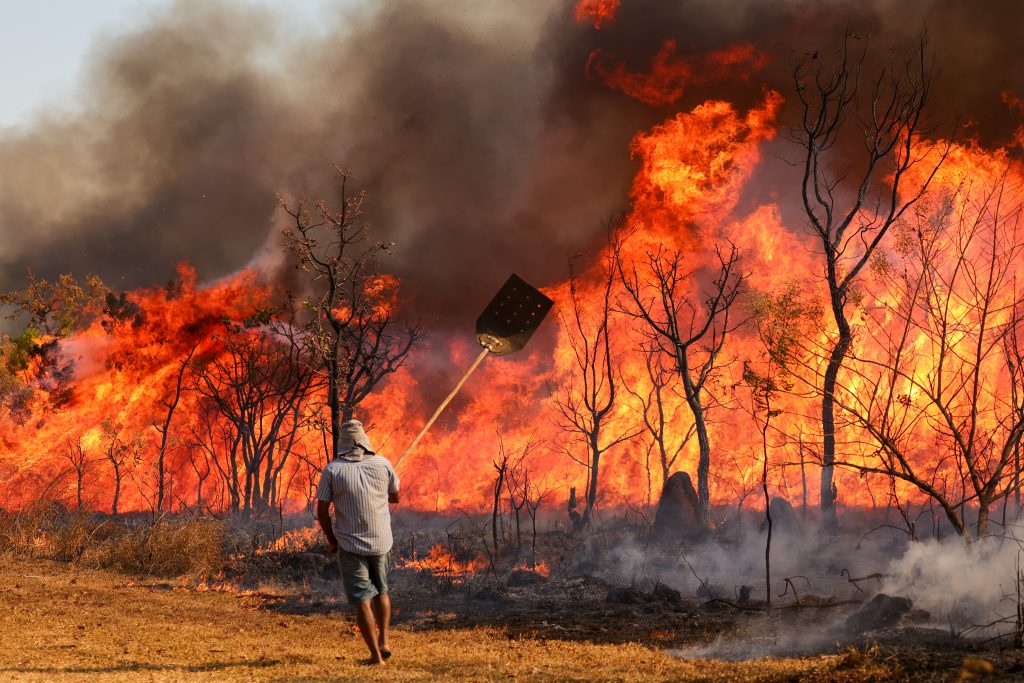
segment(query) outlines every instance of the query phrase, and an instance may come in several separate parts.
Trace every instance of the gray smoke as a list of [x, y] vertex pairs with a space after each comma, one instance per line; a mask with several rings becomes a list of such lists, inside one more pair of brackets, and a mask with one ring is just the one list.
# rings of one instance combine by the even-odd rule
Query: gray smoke
[[[1024, 23], [1017, 3], [976, 5], [968, 2], [784, 3], [624, 0], [617, 22], [599, 32], [572, 19], [572, 2], [474, 3], [398, 0], [338, 6], [314, 33], [273, 10], [227, 1], [178, 0], [129, 33], [97, 43], [77, 101], [0, 135], [0, 290], [20, 285], [25, 266], [50, 277], [60, 272], [95, 273], [122, 290], [171, 279], [175, 262], [189, 260], [205, 279], [225, 274], [273, 251], [281, 219], [274, 196], [331, 197], [331, 161], [353, 171], [370, 193], [369, 216], [381, 235], [399, 242], [391, 268], [401, 277], [411, 304], [438, 325], [477, 310], [513, 269], [541, 286], [564, 278], [567, 256], [600, 243], [608, 217], [626, 208], [633, 167], [627, 145], [635, 132], [712, 96], [728, 97], [743, 107], [758, 101], [764, 84], [789, 94], [786, 67], [792, 56], [831, 50], [847, 25], [872, 29], [879, 44], [911, 36], [927, 21], [945, 73], [938, 97], [949, 111], [962, 110], [979, 124], [989, 142], [1003, 140], [1021, 119], [999, 102], [1003, 88], [1024, 93], [1024, 56], [1016, 48]], [[684, 57], [735, 42], [753, 42], [773, 60], [753, 79], [694, 86], [673, 106], [654, 110], [583, 76], [587, 57], [595, 48], [642, 71], [667, 38], [675, 38]], [[752, 183], [753, 201], [781, 188]]]

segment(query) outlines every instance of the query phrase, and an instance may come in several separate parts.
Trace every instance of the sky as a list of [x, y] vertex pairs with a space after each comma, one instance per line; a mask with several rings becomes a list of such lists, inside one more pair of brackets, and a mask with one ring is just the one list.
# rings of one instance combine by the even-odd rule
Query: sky
[[[116, 35], [139, 24], [154, 11], [173, 4], [173, 0], [38, 0], [32, 3], [21, 0], [0, 0], [0, 102], [0, 127], [26, 123], [39, 110], [74, 108], [76, 86], [91, 49], [107, 35]], [[283, 8], [303, 23], [315, 25], [312, 19], [318, 15], [329, 0], [294, 0], [290, 2], [245, 0], [236, 0], [236, 4], [267, 5]]]
[[135, 23], [153, 8], [168, 4], [166, 0], [45, 0], [35, 3], [17, 0], [0, 0], [0, 81], [4, 94], [0, 101], [0, 125], [11, 125], [25, 122], [39, 108], [63, 102], [73, 96], [75, 84], [91, 47], [106, 32], [117, 32]]

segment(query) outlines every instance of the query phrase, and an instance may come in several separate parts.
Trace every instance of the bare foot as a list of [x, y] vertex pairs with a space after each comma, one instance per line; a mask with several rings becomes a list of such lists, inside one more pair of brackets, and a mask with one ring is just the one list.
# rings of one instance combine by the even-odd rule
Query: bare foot
[[386, 664], [386, 663], [382, 657], [371, 657], [363, 663], [367, 665], [378, 665], [382, 666]]
[[387, 641], [381, 638], [378, 643], [382, 659], [387, 660], [392, 656], [392, 652], [391, 652]]

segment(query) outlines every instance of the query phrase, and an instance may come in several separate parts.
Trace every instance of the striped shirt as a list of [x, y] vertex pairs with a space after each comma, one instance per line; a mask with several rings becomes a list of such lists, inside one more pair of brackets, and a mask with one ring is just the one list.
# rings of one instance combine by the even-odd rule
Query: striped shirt
[[340, 548], [351, 553], [370, 556], [382, 555], [390, 551], [393, 544], [388, 497], [388, 493], [397, 493], [399, 489], [399, 479], [390, 462], [381, 456], [374, 455], [361, 460], [334, 459], [323, 470], [316, 494], [318, 501], [333, 502], [335, 510], [333, 527]]

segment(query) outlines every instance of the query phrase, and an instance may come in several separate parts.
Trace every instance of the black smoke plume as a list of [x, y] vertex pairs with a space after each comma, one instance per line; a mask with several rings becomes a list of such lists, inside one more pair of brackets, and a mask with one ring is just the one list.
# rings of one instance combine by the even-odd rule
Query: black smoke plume
[[[175, 262], [190, 261], [206, 279], [236, 270], [260, 255], [274, 254], [281, 220], [275, 197], [330, 197], [333, 161], [354, 172], [371, 195], [368, 216], [381, 235], [398, 242], [391, 268], [401, 279], [408, 301], [439, 326], [475, 313], [513, 269], [540, 286], [564, 279], [567, 256], [599, 244], [608, 217], [627, 208], [632, 171], [627, 145], [636, 132], [709, 97], [727, 97], [742, 108], [758, 100], [765, 85], [789, 96], [788, 64], [803, 55], [833, 50], [848, 27], [882, 46], [908, 39], [927, 25], [943, 71], [937, 98], [951, 114], [960, 110], [987, 144], [1003, 144], [1022, 118], [1000, 100], [1004, 89], [1024, 96], [1023, 7], [1017, 2], [915, 1], [859, 3], [623, 0], [616, 22], [601, 30], [574, 21], [571, 2], [449, 2], [401, 0], [340, 5], [314, 29], [283, 14], [239, 2], [180, 0], [151, 15], [141, 27], [96, 44], [77, 99], [22, 126], [0, 132], [0, 229], [4, 234], [0, 290], [21, 285], [26, 266], [45, 278], [66, 271], [95, 273], [120, 290], [162, 283], [173, 276]], [[641, 71], [667, 38], [676, 39], [682, 57], [740, 42], [752, 43], [771, 58], [764, 70], [748, 79], [694, 86], [670, 107], [651, 108], [584, 76], [588, 55], [597, 49]]]

